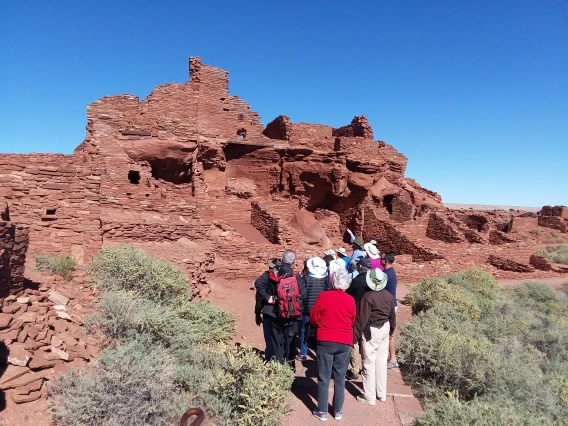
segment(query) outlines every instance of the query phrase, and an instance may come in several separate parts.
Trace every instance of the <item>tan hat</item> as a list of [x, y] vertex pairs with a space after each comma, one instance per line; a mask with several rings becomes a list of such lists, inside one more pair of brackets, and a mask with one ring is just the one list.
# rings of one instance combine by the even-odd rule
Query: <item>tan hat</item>
[[338, 253], [339, 253], [344, 256], [347, 256], [347, 253], [345, 248], [341, 247], [336, 250], [337, 252]]
[[369, 258], [373, 259], [377, 259], [380, 257], [380, 253], [376, 246], [370, 243], [366, 243], [363, 247]]
[[324, 255], [329, 256], [327, 255], [332, 256], [335, 258], [335, 251], [333, 249], [329, 249], [324, 252]]

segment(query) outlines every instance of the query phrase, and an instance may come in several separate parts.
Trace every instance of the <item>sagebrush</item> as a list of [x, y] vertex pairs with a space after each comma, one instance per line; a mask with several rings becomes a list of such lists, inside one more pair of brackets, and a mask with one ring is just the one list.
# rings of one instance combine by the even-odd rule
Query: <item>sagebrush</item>
[[416, 424], [427, 425], [513, 424], [518, 425], [541, 424], [562, 424], [567, 419], [568, 371], [568, 296], [539, 283], [527, 282], [511, 289], [500, 289], [494, 280], [478, 271], [466, 271], [447, 276], [425, 280], [410, 291], [408, 300], [418, 314], [409, 325], [402, 330], [398, 346], [398, 355], [403, 373], [427, 403], [426, 415]]
[[182, 271], [164, 260], [150, 256], [140, 249], [132, 246], [121, 245], [102, 249], [99, 253], [90, 263], [88, 269], [88, 279], [95, 286], [105, 291], [115, 291], [119, 290], [134, 291], [146, 298], [155, 301], [160, 301], [166, 303], [174, 303], [191, 299], [192, 293], [187, 280]]
[[552, 262], [562, 264], [568, 264], [568, 246], [562, 245], [557, 246], [548, 246], [545, 248], [537, 248], [536, 252], [550, 260]]
[[63, 426], [75, 426], [80, 425], [89, 426], [114, 425], [135, 426], [142, 425], [169, 426], [178, 422], [182, 414], [190, 406], [190, 399], [175, 382], [175, 366], [173, 357], [162, 347], [153, 345], [146, 345], [140, 342], [130, 341], [111, 349], [104, 350], [92, 367], [73, 370], [57, 379], [49, 391], [54, 409], [52, 415], [56, 424]]
[[52, 254], [40, 254], [35, 257], [35, 266], [40, 271], [47, 271], [62, 276], [66, 281], [70, 281], [72, 277], [72, 273], [76, 267], [76, 263], [74, 259], [66, 255], [56, 256]]
[[179, 270], [132, 247], [122, 246], [102, 250], [89, 266], [90, 280], [102, 289], [100, 312], [85, 319], [85, 326], [103, 333], [111, 340], [113, 348], [104, 351], [99, 361], [93, 366], [71, 372], [61, 377], [50, 391], [55, 422], [65, 426], [94, 425], [107, 426], [143, 424], [152, 425], [176, 424], [185, 410], [194, 406], [204, 407], [219, 425], [264, 426], [278, 426], [287, 409], [285, 400], [290, 391], [293, 375], [289, 367], [274, 362], [266, 363], [251, 348], [232, 348], [228, 346], [235, 332], [235, 315], [204, 301], [191, 302], [187, 282]]

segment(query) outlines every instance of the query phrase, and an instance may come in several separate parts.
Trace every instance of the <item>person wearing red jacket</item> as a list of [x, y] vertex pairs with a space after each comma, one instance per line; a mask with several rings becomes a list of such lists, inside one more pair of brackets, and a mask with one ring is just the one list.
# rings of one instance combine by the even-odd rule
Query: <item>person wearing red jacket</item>
[[350, 286], [350, 279], [347, 270], [342, 268], [332, 274], [333, 289], [320, 293], [310, 313], [310, 324], [316, 327], [318, 379], [318, 408], [313, 410], [313, 415], [323, 421], [327, 420], [328, 397], [329, 391], [329, 382], [333, 375], [334, 385], [333, 405], [335, 419], [339, 421], [342, 417], [342, 407], [344, 402], [345, 384], [345, 376], [349, 364], [353, 335], [353, 328], [356, 317], [356, 308], [354, 298], [344, 292]]

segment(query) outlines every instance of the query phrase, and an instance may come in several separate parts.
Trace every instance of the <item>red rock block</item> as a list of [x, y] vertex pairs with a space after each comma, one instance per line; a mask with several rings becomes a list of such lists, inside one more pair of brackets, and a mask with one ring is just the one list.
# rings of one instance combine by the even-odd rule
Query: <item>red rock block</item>
[[20, 395], [12, 391], [10, 394], [11, 398], [15, 403], [20, 404], [34, 401], [40, 398], [41, 398], [42, 395], [40, 391], [34, 392], [30, 392], [29, 394], [25, 395]]
[[42, 370], [53, 367], [62, 359], [58, 356], [51, 359], [45, 359], [45, 357], [50, 357], [46, 355], [40, 356], [34, 356], [29, 363], [29, 368], [33, 370]]
[[7, 347], [8, 351], [7, 360], [10, 364], [23, 367], [27, 366], [29, 361], [31, 358], [31, 353], [24, 349], [24, 345], [20, 343], [15, 343]]
[[7, 313], [0, 313], [0, 329], [3, 329], [8, 327], [12, 321], [13, 318], [11, 314]]
[[521, 272], [532, 272], [536, 269], [532, 265], [528, 265], [522, 264], [511, 259], [500, 257], [492, 254], [487, 258], [487, 263], [488, 263], [496, 267], [496, 268], [508, 271]]

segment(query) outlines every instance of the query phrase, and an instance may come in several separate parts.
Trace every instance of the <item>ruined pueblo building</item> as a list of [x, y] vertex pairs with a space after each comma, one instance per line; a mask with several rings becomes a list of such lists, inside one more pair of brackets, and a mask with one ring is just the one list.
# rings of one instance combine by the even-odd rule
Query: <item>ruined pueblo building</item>
[[[292, 123], [288, 117], [281, 115], [265, 126], [244, 100], [229, 94], [227, 72], [192, 57], [189, 61], [189, 81], [184, 84], [166, 84], [156, 87], [145, 100], [127, 94], [101, 98], [87, 107], [87, 135], [72, 155], [48, 154], [0, 154], [0, 206], [8, 204], [11, 223], [3, 219], [1, 232], [10, 232], [17, 249], [29, 234], [28, 259], [39, 253], [68, 254], [84, 264], [104, 245], [124, 243], [138, 245], [183, 267], [198, 291], [207, 291], [207, 281], [213, 276], [252, 278], [285, 247], [294, 247], [301, 257], [323, 253], [323, 248], [347, 246], [343, 239], [346, 226], [367, 240], [374, 239], [381, 251], [394, 251], [399, 257], [399, 274], [407, 281], [477, 265], [507, 277], [539, 275], [560, 273], [560, 268], [537, 256], [531, 261], [536, 241], [520, 238], [523, 233], [538, 227], [567, 236], [568, 208], [546, 208], [538, 215], [497, 212], [450, 211], [443, 206], [440, 195], [405, 177], [407, 158], [385, 142], [374, 140], [374, 133], [365, 116], [354, 117], [350, 124], [339, 128], [316, 124]], [[0, 250], [6, 271], [13, 255], [6, 243]], [[14, 266], [23, 259], [17, 254]]]

